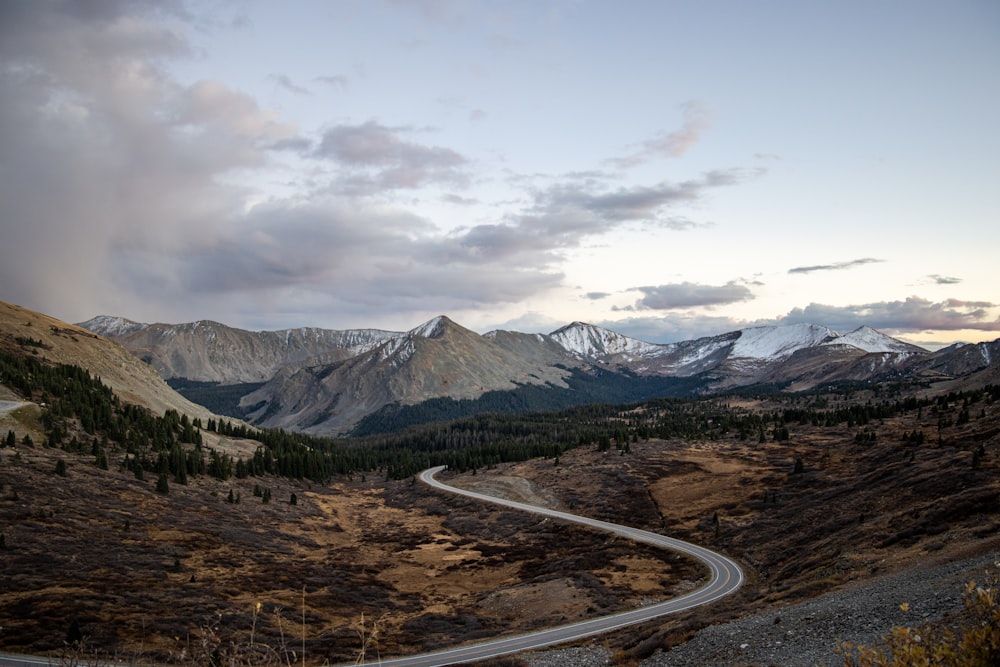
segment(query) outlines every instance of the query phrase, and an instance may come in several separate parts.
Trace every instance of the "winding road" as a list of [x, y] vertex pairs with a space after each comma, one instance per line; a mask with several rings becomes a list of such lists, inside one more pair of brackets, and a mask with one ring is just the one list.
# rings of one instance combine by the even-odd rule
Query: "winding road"
[[710, 571], [709, 581], [699, 588], [682, 596], [658, 603], [611, 615], [530, 633], [419, 655], [377, 661], [383, 667], [437, 667], [484, 659], [571, 642], [709, 603], [735, 592], [744, 582], [744, 573], [737, 563], [722, 555], [693, 544], [647, 531], [486, 495], [448, 485], [437, 480], [434, 476], [443, 470], [444, 465], [423, 471], [419, 477], [420, 481], [436, 489], [465, 496], [478, 500], [587, 526], [640, 542], [686, 554], [702, 562]]

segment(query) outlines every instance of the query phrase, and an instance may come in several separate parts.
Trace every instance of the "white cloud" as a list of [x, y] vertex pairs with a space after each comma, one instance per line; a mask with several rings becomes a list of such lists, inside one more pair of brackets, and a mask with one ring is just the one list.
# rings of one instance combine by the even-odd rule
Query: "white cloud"
[[609, 162], [620, 168], [630, 168], [650, 161], [657, 158], [680, 158], [697, 144], [710, 124], [711, 114], [700, 102], [690, 101], [682, 105], [683, 123], [680, 129], [646, 140], [637, 151], [623, 157], [611, 158]]

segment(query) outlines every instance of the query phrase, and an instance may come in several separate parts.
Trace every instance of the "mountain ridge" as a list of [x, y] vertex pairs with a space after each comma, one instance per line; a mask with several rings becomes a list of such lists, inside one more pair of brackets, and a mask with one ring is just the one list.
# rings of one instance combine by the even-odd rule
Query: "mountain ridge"
[[496, 330], [479, 335], [441, 314], [402, 333], [376, 329], [339, 330], [307, 328], [252, 332], [205, 320], [177, 325], [136, 323], [123, 318], [102, 315], [80, 324], [111, 337], [154, 366], [163, 377], [227, 384], [256, 383], [240, 400], [240, 409], [255, 424], [328, 436], [349, 432], [360, 420], [388, 406], [414, 406], [431, 399], [475, 400], [490, 392], [513, 392], [529, 386], [566, 392], [570, 376], [595, 382], [619, 377], [687, 379], [684, 390], [705, 395], [761, 385], [799, 391], [837, 382], [866, 382], [889, 377], [912, 377], [937, 382], [981, 372], [1000, 357], [1000, 352], [974, 345], [954, 346], [936, 354], [863, 325], [843, 334], [824, 326], [807, 323], [757, 326], [675, 343], [648, 343], [597, 325], [576, 320], [547, 334]]

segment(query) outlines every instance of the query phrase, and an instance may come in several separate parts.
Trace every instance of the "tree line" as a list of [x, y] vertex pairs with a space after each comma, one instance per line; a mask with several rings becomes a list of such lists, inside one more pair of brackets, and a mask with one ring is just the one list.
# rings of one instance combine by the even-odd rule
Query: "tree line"
[[[116, 453], [120, 468], [143, 480], [147, 474], [156, 477], [158, 485], [168, 479], [183, 485], [189, 476], [209, 475], [221, 480], [272, 475], [323, 482], [337, 476], [380, 474], [386, 479], [405, 479], [428, 467], [442, 464], [462, 472], [504, 463], [543, 457], [555, 459], [573, 447], [588, 446], [627, 453], [631, 443], [652, 438], [788, 440], [797, 424], [865, 429], [874, 422], [912, 411], [937, 417], [939, 428], [973, 418], [976, 404], [1000, 399], [1000, 386], [930, 398], [887, 399], [847, 404], [809, 396], [783, 397], [789, 405], [777, 410], [756, 410], [730, 405], [725, 398], [661, 398], [628, 404], [593, 403], [543, 412], [491, 412], [360, 436], [326, 438], [274, 429], [260, 429], [225, 419], [194, 420], [172, 409], [159, 416], [142, 407], [122, 402], [100, 379], [78, 366], [47, 363], [32, 357], [0, 351], [0, 379], [23, 396], [47, 406], [40, 421], [46, 433], [43, 445], [94, 456], [95, 464], [107, 468], [110, 453]], [[235, 457], [205, 445], [204, 430], [225, 437], [256, 441], [259, 445], [250, 457]], [[906, 433], [907, 442], [924, 442], [923, 432]]]

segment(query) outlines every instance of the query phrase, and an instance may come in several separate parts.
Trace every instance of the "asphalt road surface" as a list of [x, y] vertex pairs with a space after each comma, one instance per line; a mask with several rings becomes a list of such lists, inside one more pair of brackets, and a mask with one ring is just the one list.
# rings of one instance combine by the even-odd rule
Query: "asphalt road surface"
[[[412, 656], [373, 661], [382, 667], [440, 667], [538, 649], [578, 640], [686, 610], [715, 601], [736, 591], [744, 583], [744, 575], [739, 565], [725, 556], [693, 544], [647, 531], [481, 494], [445, 484], [436, 479], [434, 475], [443, 470], [443, 466], [426, 470], [420, 474], [420, 480], [434, 488], [498, 505], [584, 525], [640, 542], [686, 554], [702, 562], [710, 571], [710, 578], [703, 586], [685, 595], [662, 602], [607, 616], [534, 632]], [[27, 667], [60, 663], [49, 658], [0, 654], [0, 665]]]

